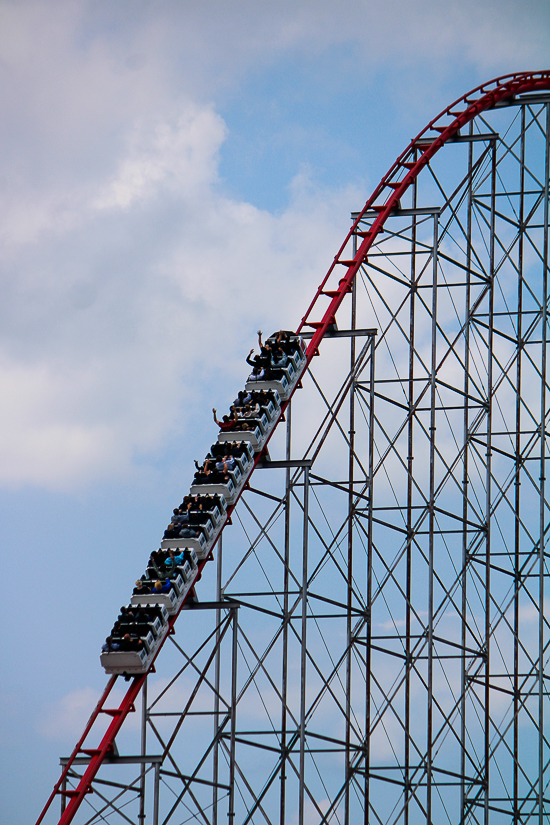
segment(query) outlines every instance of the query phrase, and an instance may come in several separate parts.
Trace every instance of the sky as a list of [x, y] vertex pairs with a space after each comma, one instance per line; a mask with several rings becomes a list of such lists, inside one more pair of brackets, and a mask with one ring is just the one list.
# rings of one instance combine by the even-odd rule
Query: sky
[[396, 156], [434, 115], [466, 91], [502, 73], [550, 68], [550, 12], [546, 0], [419, 0], [286, 2], [129, 0], [0, 2], [0, 533], [6, 613], [11, 619], [0, 674], [1, 723], [0, 818], [11, 825], [34, 821], [58, 774], [58, 757], [69, 753], [106, 679], [96, 654], [115, 614], [182, 494], [195, 457], [200, 459], [215, 436], [209, 410], [226, 408], [246, 373], [242, 358], [255, 343], [256, 329], [295, 328], [347, 232], [350, 212], [358, 210]]

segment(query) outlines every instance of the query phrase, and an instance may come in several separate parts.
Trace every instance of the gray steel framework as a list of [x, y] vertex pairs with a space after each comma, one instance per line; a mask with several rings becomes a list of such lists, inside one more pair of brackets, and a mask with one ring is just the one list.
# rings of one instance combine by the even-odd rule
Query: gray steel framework
[[[320, 357], [312, 365], [270, 447], [262, 472], [256, 472], [198, 588], [200, 601], [185, 612], [142, 701], [141, 737], [129, 758], [114, 754], [78, 814], [78, 822], [228, 823], [521, 823], [548, 820], [549, 744], [547, 739], [549, 630], [546, 606], [548, 507], [546, 487], [548, 397], [547, 352], [550, 97], [539, 93], [475, 117], [466, 133], [444, 147], [419, 176], [364, 263]], [[362, 230], [378, 215], [363, 215]], [[123, 743], [131, 751], [131, 732]]]

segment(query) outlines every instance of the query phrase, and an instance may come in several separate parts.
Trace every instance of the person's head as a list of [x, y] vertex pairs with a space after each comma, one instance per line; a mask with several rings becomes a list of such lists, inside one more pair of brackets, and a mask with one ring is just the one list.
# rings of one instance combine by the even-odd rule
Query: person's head
[[162, 582], [159, 580], [157, 580], [154, 585], [154, 588], [157, 592], [162, 590]]
[[138, 589], [141, 589], [143, 585], [143, 583], [141, 579], [137, 580], [136, 580], [135, 584]]

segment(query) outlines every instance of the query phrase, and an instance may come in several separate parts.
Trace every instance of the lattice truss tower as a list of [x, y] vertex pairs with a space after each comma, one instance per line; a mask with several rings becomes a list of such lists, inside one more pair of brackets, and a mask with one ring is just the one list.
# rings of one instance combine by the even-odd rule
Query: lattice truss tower
[[[544, 611], [548, 578], [547, 417], [549, 102], [548, 92], [516, 97], [510, 103], [479, 114], [428, 162], [385, 222], [306, 375], [269, 446], [269, 458], [255, 472], [197, 588], [200, 604], [183, 612], [145, 688], [132, 725], [119, 734], [114, 756], [103, 766], [75, 822], [226, 823], [438, 823], [527, 822], [548, 820], [548, 611]], [[352, 259], [381, 209], [365, 210], [342, 258]], [[76, 759], [64, 788], [75, 787], [82, 772]], [[426, 150], [420, 138], [411, 150], [410, 165]]]

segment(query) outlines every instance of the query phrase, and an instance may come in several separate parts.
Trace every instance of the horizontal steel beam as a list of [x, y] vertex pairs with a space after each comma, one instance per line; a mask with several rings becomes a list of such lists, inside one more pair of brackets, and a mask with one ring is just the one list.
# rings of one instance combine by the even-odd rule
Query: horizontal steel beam
[[[458, 134], [447, 139], [446, 143], [458, 143], [467, 142], [488, 141], [498, 139], [500, 135], [496, 132], [490, 132], [488, 133], [483, 133], [468, 135], [462, 135]], [[431, 146], [437, 138], [435, 137], [422, 137], [415, 142], [415, 146]]]
[[241, 605], [235, 601], [223, 600], [225, 601], [216, 601], [192, 602], [183, 606], [182, 611], [189, 610], [220, 609], [220, 608], [229, 609], [237, 608]]
[[[439, 215], [441, 212], [441, 207], [437, 206], [431, 207], [403, 208], [393, 209], [389, 217], [399, 216], [397, 217], [407, 217], [420, 215], [424, 215], [428, 216], [433, 215]], [[378, 217], [379, 213], [374, 210], [363, 212], [362, 218], [371, 219]], [[358, 219], [360, 213], [352, 213], [351, 212], [353, 221]]]
[[[373, 336], [377, 335], [377, 328], [361, 328], [363, 329], [347, 330], [340, 330], [336, 329], [331, 331], [329, 329], [325, 334], [324, 339], [331, 338], [339, 338]], [[300, 334], [303, 339], [311, 339], [315, 333], [313, 332], [301, 332]], [[302, 465], [294, 465], [298, 467]]]
[[[160, 754], [147, 756], [147, 755], [124, 756], [114, 755], [105, 757], [104, 763], [113, 764], [162, 764], [164, 757]], [[92, 757], [90, 756], [75, 757], [70, 764], [77, 765], [82, 765], [89, 764]], [[60, 764], [63, 766], [69, 763], [70, 757], [60, 757]]]
[[540, 93], [528, 94], [518, 96], [514, 96], [498, 102], [493, 108], [505, 108], [512, 105], [539, 104], [545, 104], [550, 103], [550, 94]]
[[295, 460], [277, 460], [263, 459], [257, 463], [257, 468], [262, 469], [277, 469], [298, 468], [302, 467], [306, 468], [310, 468], [313, 463], [311, 459]]

